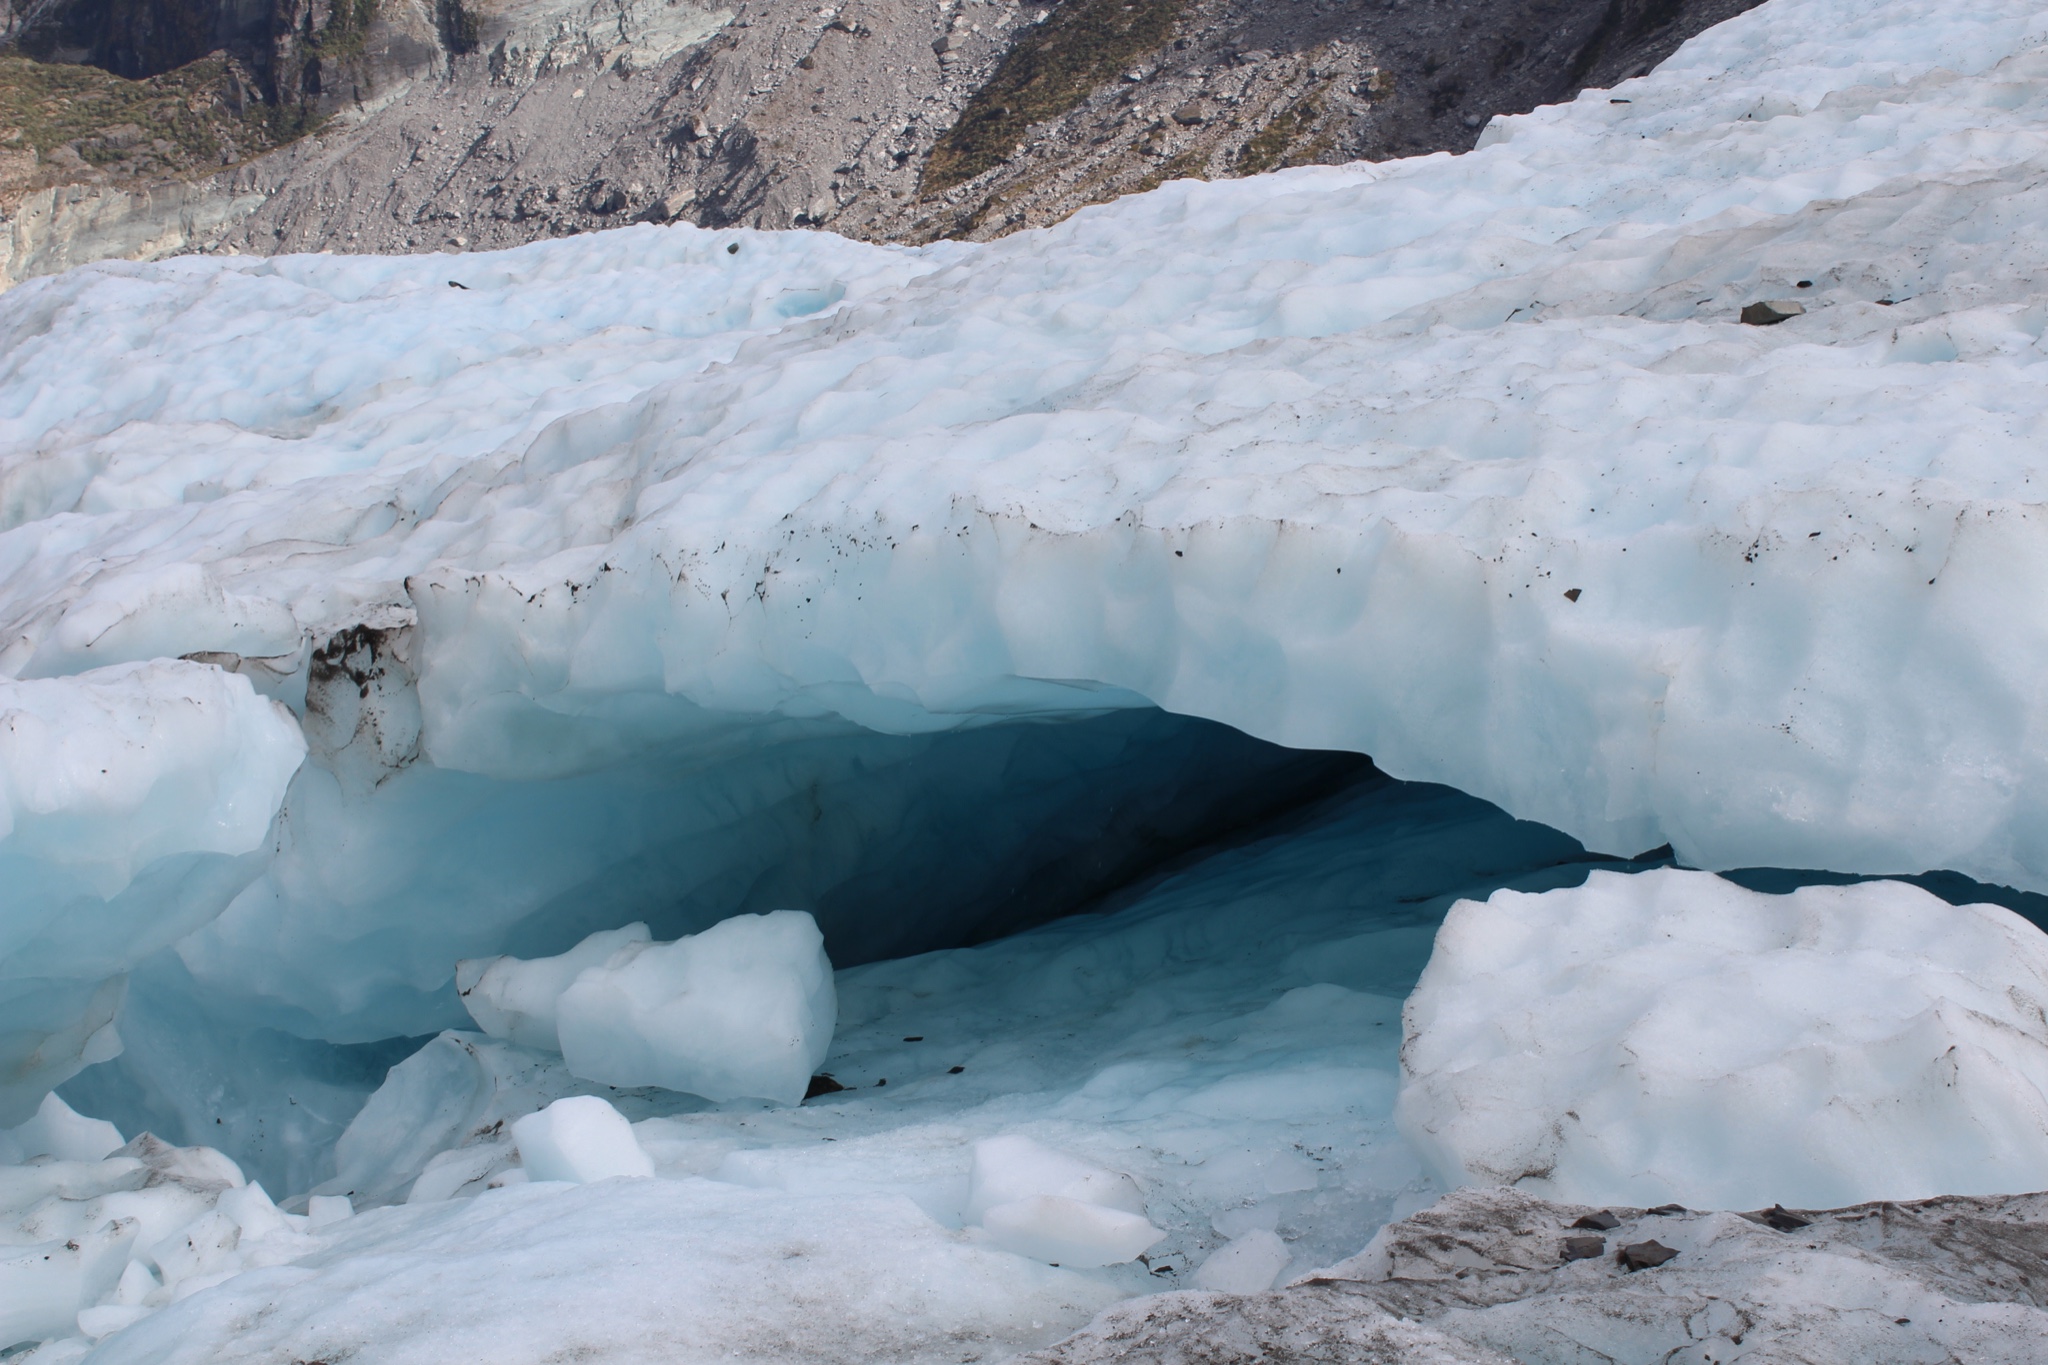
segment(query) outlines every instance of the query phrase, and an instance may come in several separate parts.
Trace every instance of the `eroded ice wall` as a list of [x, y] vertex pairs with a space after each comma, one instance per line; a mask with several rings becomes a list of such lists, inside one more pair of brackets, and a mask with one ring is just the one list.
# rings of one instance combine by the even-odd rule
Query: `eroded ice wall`
[[64, 680], [0, 681], [0, 1127], [26, 1121], [52, 1084], [121, 1051], [116, 1025], [128, 968], [213, 919], [229, 899], [261, 872], [271, 819], [306, 751], [297, 726], [284, 708], [255, 694], [244, 680], [211, 668], [174, 660], [112, 666]]

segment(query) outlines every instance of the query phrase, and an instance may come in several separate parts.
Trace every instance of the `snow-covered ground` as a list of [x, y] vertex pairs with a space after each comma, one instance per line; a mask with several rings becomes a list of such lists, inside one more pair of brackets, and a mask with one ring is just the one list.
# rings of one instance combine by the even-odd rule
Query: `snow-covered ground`
[[[136, 1273], [62, 1261], [79, 1301], [149, 1314], [105, 1339], [102, 1358], [407, 1358], [488, 1332], [504, 1351], [962, 1359], [1044, 1344], [1113, 1299], [1200, 1269], [1227, 1236], [1233, 1273], [1339, 1258], [1428, 1187], [1419, 1152], [1392, 1129], [1398, 1011], [1452, 895], [1578, 881], [1580, 846], [1626, 855], [1668, 842], [1687, 865], [1956, 872], [2048, 890], [2048, 615], [2039, 493], [2048, 284], [2048, 16], [2019, 0], [1775, 0], [1695, 40], [1652, 76], [1492, 126], [1473, 154], [1168, 187], [995, 243], [896, 250], [807, 235], [640, 228], [483, 256], [100, 264], [0, 296], [0, 1126], [29, 1118], [50, 1088], [241, 1156], [286, 1197], [384, 1162], [352, 1218], [297, 1226], [248, 1196]], [[505, 1120], [578, 1083], [543, 1053], [494, 1101], [504, 1049], [432, 1036], [473, 1027], [453, 984], [458, 959], [545, 956], [635, 921], [664, 941], [775, 908], [811, 912], [840, 971], [831, 1071], [855, 1089], [782, 1110], [619, 1092], [659, 1181], [505, 1188], [391, 1208], [451, 1141], [428, 1191], [505, 1183], [510, 1147], [441, 1117], [342, 1141], [389, 1065], [477, 1067], [464, 1093]], [[1013, 1134], [1138, 1181], [1164, 1269], [1052, 1267], [1005, 1250], [963, 1203], [975, 1141]], [[152, 1146], [84, 1172], [8, 1167], [9, 1245], [143, 1246], [98, 1200], [187, 1187]], [[1371, 784], [1092, 916], [1005, 938], [1200, 840], [1342, 788], [1344, 777], [1206, 724], [1293, 746], [1370, 753], [1386, 772], [1470, 792]], [[1931, 933], [1892, 953], [1871, 988], [1923, 992], [1961, 940]], [[1632, 1019], [1594, 1011], [1571, 1046], [1609, 1046]], [[605, 1306], [570, 1297], [595, 1259], [615, 1271]], [[1738, 320], [1765, 299], [1803, 306], [1773, 327]]]

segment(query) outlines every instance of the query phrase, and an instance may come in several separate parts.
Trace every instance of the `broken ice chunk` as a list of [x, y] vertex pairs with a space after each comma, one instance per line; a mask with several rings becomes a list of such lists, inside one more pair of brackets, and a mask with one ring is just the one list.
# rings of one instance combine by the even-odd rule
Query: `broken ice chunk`
[[66, 1336], [75, 1329], [78, 1310], [99, 1300], [115, 1287], [128, 1260], [140, 1223], [132, 1217], [108, 1221], [98, 1229], [47, 1242], [9, 1245], [0, 1250], [0, 1336], [11, 1344]]
[[629, 945], [609, 960], [580, 973], [559, 999], [557, 1019], [563, 1061], [578, 1078], [621, 1087], [656, 1086], [719, 1101], [752, 1097], [793, 1105], [800, 1103], [829, 1050], [838, 1012], [831, 967], [816, 923], [808, 913], [782, 910], [759, 915], [739, 915], [676, 942]]
[[460, 1148], [442, 1152], [432, 1158], [413, 1184], [405, 1199], [407, 1204], [419, 1204], [446, 1200], [485, 1182], [507, 1164], [511, 1156], [511, 1143], [498, 1142]]
[[140, 1305], [102, 1305], [83, 1309], [77, 1315], [77, 1326], [82, 1335], [95, 1342], [108, 1335], [132, 1325], [156, 1310]]
[[821, 934], [809, 913], [786, 911], [737, 916], [671, 943], [653, 943], [644, 923], [593, 934], [563, 955], [530, 960], [502, 957], [463, 960], [457, 967], [457, 987], [471, 1015], [488, 1034], [527, 1046], [561, 1053], [573, 1076], [614, 1086], [656, 1086], [720, 1101], [747, 1097], [800, 1104], [827, 1052], [836, 1022], [836, 995]]
[[1166, 1236], [1143, 1216], [1059, 1196], [1040, 1196], [991, 1207], [983, 1216], [983, 1225], [1002, 1249], [1060, 1266], [1092, 1268], [1130, 1261]]
[[1146, 1219], [1141, 1191], [1131, 1177], [1058, 1152], [1020, 1135], [1004, 1135], [976, 1143], [967, 1212], [968, 1222], [979, 1221], [1003, 1249], [1063, 1266], [1091, 1267], [1128, 1262], [1166, 1236]]
[[640, 1146], [628, 1121], [609, 1102], [597, 1096], [573, 1096], [558, 1100], [537, 1113], [525, 1117], [512, 1124], [512, 1135], [526, 1173], [531, 1180], [585, 1183], [613, 1177], [645, 1177], [654, 1175], [652, 1162]]
[[1234, 1238], [1209, 1256], [1195, 1274], [1195, 1284], [1202, 1289], [1227, 1293], [1255, 1293], [1269, 1289], [1291, 1260], [1291, 1252], [1276, 1232], [1255, 1228]]
[[485, 1034], [544, 1051], [560, 1052], [555, 1009], [563, 993], [585, 969], [602, 966], [625, 949], [649, 942], [651, 935], [645, 923], [637, 923], [591, 934], [565, 953], [545, 958], [525, 960], [504, 956], [460, 960], [456, 965], [456, 987], [468, 1012]]
[[1142, 1216], [1145, 1212], [1142, 1195], [1132, 1177], [1054, 1150], [1022, 1135], [1008, 1134], [975, 1143], [967, 1216], [968, 1222], [980, 1222], [993, 1206], [1042, 1195], [1059, 1196]]
[[236, 1252], [241, 1241], [241, 1229], [230, 1216], [216, 1208], [200, 1215], [183, 1228], [149, 1248], [146, 1253], [161, 1272], [164, 1283], [174, 1289], [185, 1281], [239, 1268]]
[[280, 1232], [293, 1230], [288, 1216], [280, 1211], [260, 1184], [252, 1182], [226, 1191], [219, 1196], [216, 1207], [236, 1224], [242, 1238], [254, 1240]]
[[0, 1164], [16, 1164], [37, 1156], [49, 1156], [61, 1161], [99, 1161], [123, 1146], [125, 1141], [112, 1123], [79, 1115], [54, 1093], [45, 1094], [34, 1116], [16, 1127], [0, 1131]]
[[353, 1216], [354, 1212], [351, 1201], [346, 1195], [313, 1195], [308, 1200], [306, 1213], [309, 1231], [317, 1231], [345, 1220]]
[[[1669, 1198], [1697, 1208], [1823, 1207], [2048, 1186], [2048, 1025], [2033, 1002], [2048, 998], [2048, 936], [2013, 912], [1993, 905], [1951, 905], [1910, 884], [1874, 881], [1849, 886], [1808, 886], [1785, 895], [1756, 893], [1707, 872], [1594, 873], [1579, 887], [1533, 893], [1497, 891], [1487, 902], [1461, 901], [1446, 916], [1430, 961], [1405, 1009], [1404, 1079], [1396, 1119], [1446, 1184], [1514, 1184], [1530, 1193], [1636, 1207]], [[1676, 1217], [1686, 1213], [1680, 1202], [1650, 1207], [1643, 1216]]]

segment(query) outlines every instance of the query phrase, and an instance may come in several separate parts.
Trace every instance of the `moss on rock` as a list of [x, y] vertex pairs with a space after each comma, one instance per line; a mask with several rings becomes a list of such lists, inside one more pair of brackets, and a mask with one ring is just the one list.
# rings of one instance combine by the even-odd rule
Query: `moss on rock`
[[995, 74], [968, 102], [956, 124], [934, 144], [923, 173], [923, 190], [928, 193], [949, 189], [1009, 160], [1031, 126], [1061, 116], [1082, 104], [1093, 91], [1169, 41], [1186, 0], [1065, 0], [1040, 24], [1018, 35]]

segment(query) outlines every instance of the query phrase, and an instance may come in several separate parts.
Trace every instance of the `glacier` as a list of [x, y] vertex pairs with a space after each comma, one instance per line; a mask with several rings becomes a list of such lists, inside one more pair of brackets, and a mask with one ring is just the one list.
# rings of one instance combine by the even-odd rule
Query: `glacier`
[[[1781, 893], [1820, 879], [1911, 873], [1948, 901], [2036, 907], [2048, 884], [2041, 523], [2048, 17], [2016, 0], [1773, 0], [1698, 37], [1651, 75], [1490, 125], [1473, 153], [1163, 187], [1000, 242], [893, 249], [823, 235], [640, 227], [476, 256], [105, 262], [0, 294], [0, 1129], [37, 1124], [53, 1089], [136, 1148], [21, 1187], [0, 1250], [45, 1246], [41, 1221], [160, 1188], [206, 1244], [77, 1271], [75, 1321], [37, 1359], [444, 1358], [484, 1339], [508, 1361], [582, 1349], [688, 1357], [954, 1359], [1044, 1347], [1113, 1302], [1199, 1274], [1236, 1292], [1336, 1262], [1458, 1178], [1397, 1128], [1402, 1012], [1451, 905], [1684, 865]], [[579, 1079], [548, 1051], [478, 1035], [455, 980], [459, 960], [548, 958], [631, 923], [664, 942], [779, 909], [812, 915], [834, 967], [840, 1026], [821, 1067], [842, 1089], [782, 1108]], [[1141, 1212], [1038, 1190], [1042, 1227], [1105, 1210], [1162, 1232], [1144, 1261], [1061, 1267], [1010, 1252], [967, 1207], [974, 1144], [1013, 1138], [1136, 1183]], [[509, 1128], [568, 1099], [602, 1100], [630, 1125], [657, 1178], [567, 1186], [526, 1176]], [[564, 1300], [560, 1266], [649, 1249], [598, 1302]], [[689, 1265], [687, 1336], [649, 1290]], [[866, 1284], [870, 1308], [792, 1326], [789, 1304], [841, 1303]], [[1803, 308], [1768, 328], [1739, 321], [1762, 299]]]

